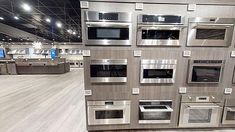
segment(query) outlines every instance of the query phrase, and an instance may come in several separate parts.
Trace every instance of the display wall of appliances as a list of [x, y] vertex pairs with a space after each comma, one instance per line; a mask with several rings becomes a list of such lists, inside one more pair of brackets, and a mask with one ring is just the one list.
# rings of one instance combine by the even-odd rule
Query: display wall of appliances
[[224, 109], [223, 116], [222, 124], [233, 125], [235, 124], [235, 99], [227, 99], [225, 105]]
[[161, 123], [159, 124], [171, 123], [171, 115], [173, 111], [172, 106], [172, 100], [140, 100], [139, 103], [139, 122], [140, 124], [144, 124]]
[[212, 46], [223, 47], [230, 46], [232, 41], [233, 35], [234, 26], [235, 22], [235, 18], [203, 18], [198, 17], [194, 18], [189, 18], [188, 38], [187, 46]]
[[131, 102], [126, 100], [122, 100], [124, 101], [87, 101], [87, 105], [88, 121], [88, 125], [100, 125], [117, 124], [129, 124], [130, 122], [130, 108]]
[[90, 65], [90, 82], [95, 83], [122, 83], [127, 82], [127, 59], [102, 59], [98, 60], [91, 60]]
[[132, 39], [132, 23], [131, 25], [132, 16], [130, 13], [122, 12], [104, 12], [86, 11], [85, 14], [85, 44], [88, 45], [131, 45]]
[[179, 127], [218, 127], [220, 120], [222, 108], [219, 104], [222, 99], [217, 96], [197, 96], [187, 95], [183, 95], [182, 98], [181, 103], [180, 118], [179, 123]]
[[189, 60], [189, 70], [188, 83], [215, 83], [215, 84], [220, 82], [221, 81], [222, 73], [224, 65], [225, 60]]
[[174, 83], [175, 81], [176, 68], [177, 60], [172, 59], [168, 60], [154, 60], [145, 59], [141, 60], [141, 66], [140, 79], [140, 83]]
[[137, 41], [137, 45], [148, 46], [180, 46], [182, 43], [182, 36], [183, 29], [187, 26], [184, 26], [184, 19], [182, 16], [172, 15], [139, 15], [138, 18], [138, 22]]

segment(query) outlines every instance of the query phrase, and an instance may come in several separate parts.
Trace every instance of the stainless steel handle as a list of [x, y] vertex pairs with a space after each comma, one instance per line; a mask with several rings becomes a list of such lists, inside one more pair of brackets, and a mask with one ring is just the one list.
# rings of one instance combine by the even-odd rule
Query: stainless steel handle
[[172, 29], [172, 28], [179, 29], [185, 28], [188, 26], [182, 25], [138, 25], [138, 28], [141, 29], [169, 29], [167, 28]]
[[227, 111], [234, 112], [235, 112], [235, 109], [230, 108], [226, 108], [229, 110]]
[[107, 22], [86, 22], [86, 25], [89, 27], [128, 27], [132, 24], [128, 23], [121, 23]]
[[213, 108], [211, 109], [215, 108], [219, 108], [221, 106], [192, 106], [188, 105], [189, 108], [210, 108], [208, 109]]
[[203, 24], [198, 24], [192, 28], [203, 28], [210, 29], [208, 28], [214, 29], [214, 28], [218, 29], [219, 28], [224, 29], [225, 28], [229, 28], [235, 25], [233, 24], [216, 24], [207, 23]]
[[197, 24], [197, 26], [227, 26], [230, 27], [235, 25], [233, 24], [220, 24], [214, 23], [216, 24], [212, 23], [205, 23], [203, 24]]

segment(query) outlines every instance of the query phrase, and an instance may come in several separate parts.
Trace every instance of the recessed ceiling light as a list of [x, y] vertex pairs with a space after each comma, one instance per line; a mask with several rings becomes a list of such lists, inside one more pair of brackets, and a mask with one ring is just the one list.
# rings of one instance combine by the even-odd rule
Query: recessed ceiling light
[[4, 18], [2, 17], [0, 17], [0, 20], [4, 20]]
[[72, 31], [74, 32], [71, 34], [76, 35], [77, 34], [76, 31]]
[[72, 30], [70, 29], [68, 29], [67, 32], [71, 34], [72, 34]]
[[23, 9], [28, 12], [31, 11], [31, 6], [26, 3], [23, 3], [22, 6]]
[[56, 22], [56, 26], [59, 28], [62, 28], [62, 23], [60, 22]]
[[15, 20], [19, 20], [19, 17], [18, 16], [14, 16], [14, 17]]
[[47, 23], [50, 23], [51, 21], [51, 19], [49, 18], [47, 18], [45, 19]]

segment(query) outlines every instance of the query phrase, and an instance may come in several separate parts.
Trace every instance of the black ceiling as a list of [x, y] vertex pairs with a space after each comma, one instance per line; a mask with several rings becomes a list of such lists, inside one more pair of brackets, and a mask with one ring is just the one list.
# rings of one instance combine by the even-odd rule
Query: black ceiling
[[[35, 41], [40, 38], [41, 39], [43, 38], [49, 41], [54, 42], [52, 41], [59, 42], [80, 42], [81, 40], [80, 36], [81, 36], [80, 8], [80, 0], [0, 0], [0, 17], [4, 18], [4, 20], [0, 20], [0, 23], [19, 29], [28, 33], [30, 33], [36, 37], [23, 38], [23, 40], [32, 39], [30, 40]], [[22, 7], [24, 3], [28, 4], [31, 8], [30, 12], [25, 11]], [[55, 24], [58, 22], [62, 23], [62, 28], [58, 28]], [[10, 37], [17, 38], [17, 36], [6, 33]], [[45, 21], [48, 18], [52, 21], [49, 23]], [[14, 15], [15, 16], [19, 17], [19, 20], [14, 19]], [[2, 32], [0, 27], [0, 33], [6, 34], [3, 30]], [[4, 41], [3, 38], [0, 38], [0, 41]], [[70, 32], [67, 31], [71, 28]]]

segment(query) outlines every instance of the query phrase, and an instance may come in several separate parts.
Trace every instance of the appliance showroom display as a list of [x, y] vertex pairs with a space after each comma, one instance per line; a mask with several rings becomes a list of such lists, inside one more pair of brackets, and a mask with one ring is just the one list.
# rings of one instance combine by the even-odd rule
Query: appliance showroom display
[[122, 83], [127, 82], [127, 59], [102, 59], [98, 60], [91, 60], [90, 65], [90, 82], [95, 83]]
[[131, 45], [132, 39], [132, 31], [131, 16], [133, 16], [129, 13], [123, 12], [104, 12], [86, 11], [85, 14], [85, 39], [85, 44], [88, 45], [120, 45], [118, 46], [125, 45]]
[[88, 125], [100, 125], [117, 124], [129, 124], [130, 122], [130, 108], [131, 102], [126, 100], [122, 100], [124, 101], [87, 101], [87, 105], [88, 121]]
[[137, 45], [148, 46], [179, 46], [182, 44], [182, 40], [181, 42], [183, 35], [182, 36], [183, 29], [187, 26], [184, 26], [184, 17], [175, 15], [139, 15], [138, 18], [138, 22], [137, 41]]
[[222, 124], [233, 125], [235, 124], [235, 99], [227, 99], [225, 104], [223, 116]]
[[221, 102], [222, 98], [220, 98], [217, 96], [211, 95], [213, 96], [200, 96], [182, 95], [181, 106], [180, 114], [179, 127], [218, 127], [219, 123], [220, 123], [220, 119], [222, 111], [222, 107], [219, 105]]
[[221, 82], [223, 68], [224, 66], [224, 60], [189, 60], [189, 70], [188, 83], [217, 83]]
[[173, 111], [172, 106], [172, 100], [140, 100], [139, 103], [139, 123], [142, 124], [147, 124], [158, 123], [163, 124], [167, 123], [167, 124], [171, 123], [171, 115]]
[[140, 80], [140, 83], [174, 83], [175, 81], [176, 68], [177, 60], [172, 59], [166, 60], [162, 60], [142, 59], [141, 62]]
[[187, 45], [190, 46], [209, 46], [226, 47], [231, 45], [233, 36], [234, 26], [235, 22], [235, 18], [203, 18], [198, 17], [194, 18], [189, 18], [188, 36], [188, 40]]

